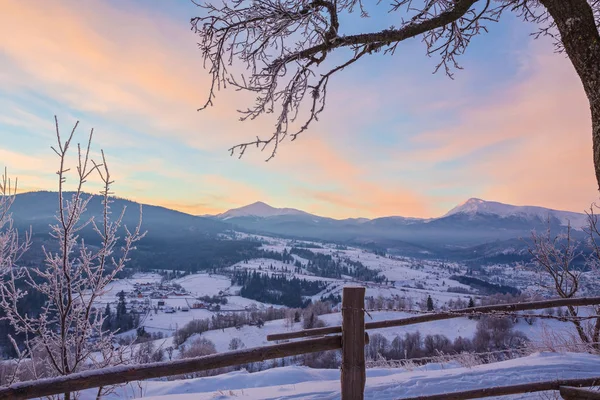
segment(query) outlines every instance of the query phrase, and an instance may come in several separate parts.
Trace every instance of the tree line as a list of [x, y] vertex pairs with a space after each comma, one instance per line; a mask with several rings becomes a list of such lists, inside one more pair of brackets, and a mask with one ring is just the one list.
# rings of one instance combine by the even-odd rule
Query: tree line
[[340, 279], [344, 276], [349, 276], [365, 282], [368, 281], [380, 283], [385, 281], [385, 277], [379, 274], [379, 272], [368, 268], [358, 260], [342, 259], [339, 258], [335, 259], [329, 254], [316, 253], [304, 248], [293, 247], [289, 252], [308, 260], [306, 267], [305, 265], [306, 270], [318, 276], [331, 278]]

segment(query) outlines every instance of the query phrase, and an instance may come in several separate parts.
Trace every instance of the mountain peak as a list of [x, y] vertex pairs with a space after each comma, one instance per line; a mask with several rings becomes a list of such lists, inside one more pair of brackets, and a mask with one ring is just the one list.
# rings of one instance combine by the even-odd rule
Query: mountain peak
[[263, 218], [276, 216], [289, 215], [306, 215], [307, 213], [296, 209], [288, 208], [277, 208], [273, 207], [268, 204], [261, 201], [257, 201], [253, 203], [242, 207], [229, 210], [221, 214], [218, 214], [216, 217], [223, 220], [236, 217], [259, 217]]
[[452, 209], [441, 218], [443, 218], [458, 214], [472, 216], [484, 214], [487, 215], [495, 215], [501, 218], [518, 217], [528, 220], [535, 219], [539, 219], [545, 221], [549, 218], [555, 218], [559, 220], [562, 226], [570, 223], [573, 228], [580, 229], [584, 226], [588, 217], [584, 214], [566, 211], [562, 211], [536, 206], [516, 206], [493, 201], [488, 201], [477, 198], [470, 198], [465, 202], [457, 206]]
[[[273, 207], [264, 202], [260, 201], [257, 201], [244, 207], [249, 207], [258, 208], [258, 207], [262, 208], [275, 209], [275, 207]], [[241, 208], [243, 208], [242, 206]]]
[[490, 202], [477, 198], [471, 198], [466, 201], [453, 208], [447, 213], [443, 216], [446, 217], [455, 214], [461, 213], [462, 214], [474, 214], [479, 212], [482, 213], [496, 213], [501, 206], [514, 207], [500, 203], [494, 202]]

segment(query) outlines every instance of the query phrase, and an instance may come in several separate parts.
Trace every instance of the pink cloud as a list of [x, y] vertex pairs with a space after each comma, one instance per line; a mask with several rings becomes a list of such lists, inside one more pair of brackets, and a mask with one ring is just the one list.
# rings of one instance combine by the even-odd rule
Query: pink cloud
[[[203, 103], [209, 81], [186, 21], [175, 21], [141, 10], [115, 9], [105, 2], [43, 1], [33, 7], [17, 0], [5, 0], [0, 18], [0, 36], [11, 39], [0, 42], [0, 51], [11, 61], [0, 75], [0, 84], [17, 91], [23, 88], [32, 88], [77, 109], [88, 111], [112, 121], [141, 122], [146, 134], [200, 148], [221, 151], [226, 162], [241, 162], [268, 177], [275, 176], [303, 198], [287, 200], [311, 207], [313, 212], [340, 217], [389, 215], [430, 216], [442, 212], [435, 206], [442, 198], [424, 194], [427, 189], [473, 185], [485, 186], [479, 196], [502, 201], [580, 210], [597, 196], [591, 161], [591, 146], [588, 105], [576, 75], [568, 61], [545, 47], [529, 52], [521, 80], [515, 85], [494, 93], [484, 103], [463, 97], [464, 88], [460, 83], [444, 82], [447, 94], [426, 102], [423, 93], [434, 95], [433, 90], [423, 90], [403, 76], [388, 84], [403, 89], [401, 96], [416, 97], [422, 113], [438, 110], [460, 110], [459, 124], [418, 136], [413, 143], [419, 150], [409, 153], [395, 147], [371, 156], [362, 156], [352, 141], [359, 127], [368, 123], [392, 98], [391, 89], [379, 93], [365, 84], [344, 85], [344, 80], [337, 80], [328, 107], [321, 121], [292, 144], [286, 142], [275, 159], [265, 164], [266, 153], [251, 152], [241, 161], [227, 158], [227, 146], [258, 136], [268, 136], [272, 130], [272, 117], [240, 124], [236, 110], [253, 99], [230, 90], [219, 94], [217, 106], [200, 113], [195, 110]], [[137, 182], [127, 189], [144, 199], [163, 202], [198, 214], [243, 205], [249, 200], [275, 200], [266, 182], [261, 190], [211, 171], [187, 172], [148, 160], [144, 165], [114, 161], [120, 183], [140, 171], [154, 172], [199, 185], [188, 194], [195, 199], [184, 203], [181, 192], [162, 193], [158, 182]], [[15, 154], [0, 153], [0, 158], [21, 168], [28, 165], [33, 170], [46, 167]], [[421, 166], [431, 169], [432, 175], [418, 184], [408, 185], [404, 174], [416, 174]], [[458, 160], [463, 166], [451, 170], [435, 169], [435, 163]], [[113, 132], [105, 141], [128, 143], [127, 138]], [[422, 84], [433, 87], [441, 81], [437, 76]], [[486, 150], [485, 158], [475, 156]]]

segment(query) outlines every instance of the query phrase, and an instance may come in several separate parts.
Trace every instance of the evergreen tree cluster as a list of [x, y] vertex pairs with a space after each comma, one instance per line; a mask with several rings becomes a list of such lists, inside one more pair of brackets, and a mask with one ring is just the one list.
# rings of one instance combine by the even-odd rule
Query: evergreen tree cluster
[[224, 240], [198, 233], [188, 236], [179, 237], [167, 240], [160, 237], [147, 236], [138, 244], [136, 253], [132, 254], [129, 266], [145, 271], [161, 269], [170, 269], [196, 273], [202, 271], [210, 271], [214, 272], [246, 259], [258, 258], [263, 251], [259, 248], [261, 244], [255, 241], [245, 240]]
[[105, 320], [102, 327], [104, 331], [125, 332], [138, 326], [139, 322], [139, 317], [137, 314], [129, 313], [126, 308], [125, 291], [118, 292], [118, 298], [119, 298], [115, 312], [111, 309], [110, 304], [107, 303], [104, 313]]
[[282, 275], [270, 275], [256, 271], [249, 271], [246, 270], [235, 272], [232, 277], [232, 285], [243, 286], [239, 294], [244, 297], [267, 303], [284, 305], [288, 307], [305, 307], [310, 304], [310, 300], [303, 300], [303, 296], [311, 296], [316, 294], [325, 289], [326, 283], [319, 281], [311, 281], [295, 278], [289, 279]]
[[506, 285], [501, 285], [495, 284], [470, 276], [456, 276], [456, 275], [449, 278], [455, 280], [460, 283], [471, 286], [473, 288], [478, 290], [480, 294], [487, 295], [501, 294], [518, 295], [521, 293], [519, 289]]
[[285, 248], [282, 253], [274, 251], [261, 249], [257, 249], [251, 252], [250, 257], [244, 258], [243, 263], [247, 264], [250, 259], [269, 259], [279, 261], [285, 264], [290, 264], [290, 265], [294, 264], [294, 259], [291, 255], [291, 252], [289, 252]]
[[333, 293], [329, 293], [329, 295], [327, 296], [321, 296], [320, 301], [325, 302], [329, 302], [333, 304], [334, 305], [341, 303], [342, 299], [341, 295], [340, 294], [334, 295]]

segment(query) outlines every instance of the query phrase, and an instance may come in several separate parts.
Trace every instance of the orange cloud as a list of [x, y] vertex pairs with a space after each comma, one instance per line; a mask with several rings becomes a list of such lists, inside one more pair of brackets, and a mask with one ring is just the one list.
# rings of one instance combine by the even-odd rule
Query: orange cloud
[[565, 57], [547, 54], [534, 53], [532, 69], [535, 73], [532, 78], [515, 88], [511, 106], [515, 118], [505, 120], [496, 130], [516, 132], [520, 142], [507, 154], [497, 154], [481, 162], [481, 173], [486, 175], [494, 182], [485, 192], [486, 196], [520, 204], [539, 204], [561, 209], [570, 209], [581, 212], [587, 208], [591, 202], [598, 198], [597, 184], [595, 179], [592, 154], [591, 123], [589, 105], [581, 84], [572, 66]]
[[[363, 123], [372, 118], [370, 111], [386, 105], [386, 98], [366, 86], [336, 87], [335, 97], [353, 99], [338, 108], [332, 101], [321, 121], [293, 143], [282, 146], [277, 158], [264, 164], [267, 154], [250, 150], [242, 161], [227, 158], [226, 148], [231, 144], [272, 133], [272, 117], [240, 124], [236, 110], [253, 99], [232, 90], [220, 93], [215, 108], [199, 113], [195, 110], [203, 103], [209, 81], [186, 20], [176, 21], [123, 5], [116, 8], [103, 1], [48, 0], [32, 6], [20, 0], [5, 0], [0, 18], [0, 36], [11, 39], [0, 41], [0, 51], [8, 61], [0, 73], [0, 84], [9, 89], [31, 88], [78, 110], [91, 112], [112, 122], [136, 125], [146, 134], [200, 148], [222, 151], [224, 162], [241, 162], [268, 177], [276, 177], [288, 193], [298, 193], [301, 198], [281, 200], [282, 206], [310, 207], [311, 212], [339, 217], [392, 215], [429, 216], [443, 212], [434, 205], [445, 198], [425, 195], [427, 189], [475, 185], [484, 187], [477, 196], [508, 202], [525, 203], [580, 210], [597, 196], [591, 161], [589, 107], [570, 63], [546, 48], [536, 50], [519, 84], [492, 94], [483, 104], [442, 94], [428, 105], [428, 110], [456, 109], [456, 100], [462, 105], [460, 124], [418, 136], [413, 143], [419, 150], [409, 153], [395, 148], [372, 157], [364, 156], [344, 142]], [[140, 163], [111, 159], [120, 193], [198, 213], [220, 211], [256, 200], [278, 201], [266, 182], [263, 190], [218, 175], [218, 163], [199, 173], [180, 170], [153, 159]], [[53, 164], [3, 151], [0, 159], [30, 174]], [[148, 171], [160, 177], [186, 182], [185, 187], [163, 186], [164, 182], [132, 181], [132, 175]], [[433, 175], [419, 183], [409, 185], [397, 171], [411, 175], [422, 166], [430, 169]], [[127, 137], [111, 131], [97, 136], [99, 141], [136, 147]], [[20, 113], [17, 118], [0, 117], [0, 122], [17, 125], [28, 116]], [[459, 162], [458, 168], [436, 169], [435, 164], [448, 161]], [[421, 88], [414, 85], [403, 92], [408, 98]], [[44, 183], [33, 179], [34, 186]], [[107, 129], [97, 126], [99, 133]]]
[[355, 159], [353, 154], [344, 153], [341, 149], [331, 145], [323, 139], [318, 139], [326, 136], [317, 128], [312, 132], [314, 136], [306, 136], [293, 144], [293, 149], [269, 162], [292, 176], [295, 183], [291, 190], [304, 198], [295, 200], [297, 204], [309, 205], [312, 213], [342, 218], [359, 216], [374, 217], [388, 215], [426, 216], [431, 212], [432, 199], [409, 189], [398, 180], [391, 182], [380, 181], [376, 179], [377, 174], [368, 163], [361, 165], [359, 160]]
[[411, 141], [417, 150], [403, 152], [399, 158], [390, 150], [377, 167], [386, 170], [421, 170], [430, 171], [423, 184], [430, 188], [448, 186], [456, 188], [480, 187], [468, 195], [515, 204], [530, 204], [577, 211], [583, 211], [598, 195], [592, 164], [591, 126], [588, 102], [576, 73], [567, 58], [553, 53], [550, 45], [543, 41], [535, 41], [525, 54], [524, 67], [519, 73], [517, 82], [490, 93], [486, 99], [474, 98], [462, 101], [457, 123], [417, 136]]
[[[253, 137], [248, 125], [243, 125], [246, 131], [240, 133], [237, 110], [244, 100], [238, 94], [221, 93], [216, 107], [200, 113], [195, 110], [205, 102], [209, 81], [208, 72], [203, 69], [201, 58], [186, 20], [175, 21], [137, 9], [115, 8], [104, 2], [96, 1], [85, 2], [48, 0], [33, 7], [19, 0], [5, 0], [0, 18], [0, 36], [11, 39], [0, 42], [0, 49], [9, 61], [6, 67], [9, 72], [0, 75], [0, 83], [10, 88], [29, 87], [64, 102], [75, 109], [127, 122], [144, 130], [146, 134], [172, 138], [200, 148], [219, 148], [225, 153], [226, 146], [236, 142], [239, 137]], [[264, 124], [254, 123], [255, 129], [265, 130]]]

